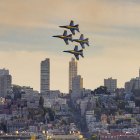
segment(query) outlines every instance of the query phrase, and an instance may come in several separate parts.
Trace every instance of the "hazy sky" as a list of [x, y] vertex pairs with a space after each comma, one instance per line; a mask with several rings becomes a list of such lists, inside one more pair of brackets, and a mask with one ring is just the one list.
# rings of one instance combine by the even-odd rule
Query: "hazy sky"
[[[103, 79], [109, 77], [118, 78], [118, 87], [124, 87], [124, 82], [130, 80], [130, 78], [138, 76], [138, 70], [140, 66], [140, 0], [0, 0], [0, 68], [5, 68], [9, 69], [11, 74], [13, 77], [13, 84], [17, 84], [21, 85], [30, 86], [38, 90], [40, 89], [40, 62], [46, 58], [50, 58], [51, 64], [51, 89], [59, 89], [64, 92], [68, 92], [68, 63], [73, 55], [67, 54], [62, 52], [63, 50], [72, 49], [75, 44], [70, 43], [70, 46], [66, 46], [62, 39], [52, 38], [53, 35], [62, 34], [64, 31], [57, 26], [61, 25], [67, 25], [72, 20], [79, 24], [80, 30], [87, 38], [89, 36], [90, 46], [85, 49], [84, 53], [85, 59], [81, 58], [78, 64], [78, 73], [84, 78], [84, 87], [93, 89], [98, 86], [103, 85]], [[74, 38], [80, 37], [80, 33], [78, 33]]]

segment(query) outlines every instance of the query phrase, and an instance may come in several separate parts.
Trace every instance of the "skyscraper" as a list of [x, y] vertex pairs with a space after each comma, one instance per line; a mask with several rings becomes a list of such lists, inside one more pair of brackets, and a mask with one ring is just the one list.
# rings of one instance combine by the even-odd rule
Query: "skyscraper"
[[41, 61], [41, 79], [40, 92], [43, 93], [49, 93], [50, 89], [50, 60], [51, 59], [47, 58], [43, 61]]
[[82, 79], [81, 75], [76, 75], [78, 76], [73, 77], [72, 82], [72, 90], [75, 91], [83, 88], [83, 77]]
[[104, 86], [108, 88], [106, 89], [111, 92], [114, 92], [117, 87], [117, 79], [107, 78], [109, 79], [104, 79]]
[[74, 99], [80, 98], [82, 94], [83, 86], [83, 78], [79, 75], [78, 75], [72, 78], [72, 89], [71, 98]]
[[4, 69], [0, 69], [0, 97], [6, 97], [8, 93], [9, 91], [10, 93], [12, 81], [12, 77], [9, 73], [9, 70]]
[[140, 89], [140, 78], [138, 77], [134, 78], [133, 77], [130, 81], [126, 82], [125, 83], [125, 91], [128, 92], [132, 92], [134, 90]]
[[140, 67], [139, 69], [139, 79], [140, 77]]
[[134, 92], [132, 91], [140, 89], [140, 67], [139, 70], [139, 77], [133, 78], [129, 81], [127, 82], [125, 82], [125, 91], [128, 92]]
[[77, 76], [77, 63], [73, 57], [69, 63], [69, 92], [73, 91], [72, 90], [72, 81], [73, 77]]

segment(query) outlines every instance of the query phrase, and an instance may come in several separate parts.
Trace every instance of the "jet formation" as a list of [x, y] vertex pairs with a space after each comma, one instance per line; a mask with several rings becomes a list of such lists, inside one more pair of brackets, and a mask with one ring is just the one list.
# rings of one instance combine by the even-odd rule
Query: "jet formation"
[[74, 21], [72, 20], [71, 20], [69, 25], [61, 26], [58, 27], [68, 29], [70, 30], [72, 34], [67, 35], [69, 34], [67, 34], [67, 30], [64, 30], [64, 31], [63, 35], [56, 35], [52, 37], [56, 37], [62, 39], [63, 39], [67, 46], [68, 44], [69, 46], [69, 41], [74, 42], [76, 42], [80, 44], [82, 48], [81, 50], [78, 49], [78, 45], [75, 45], [75, 46], [74, 50], [70, 50], [62, 51], [68, 53], [69, 53], [74, 55], [77, 60], [79, 60], [79, 55], [82, 57], [84, 57], [83, 52], [84, 47], [85, 49], [85, 45], [89, 46], [89, 42], [88, 38], [84, 39], [84, 35], [82, 34], [81, 34], [79, 39], [72, 39], [72, 35], [75, 35], [75, 31], [80, 32], [79, 30], [79, 26], [78, 24], [74, 25]]

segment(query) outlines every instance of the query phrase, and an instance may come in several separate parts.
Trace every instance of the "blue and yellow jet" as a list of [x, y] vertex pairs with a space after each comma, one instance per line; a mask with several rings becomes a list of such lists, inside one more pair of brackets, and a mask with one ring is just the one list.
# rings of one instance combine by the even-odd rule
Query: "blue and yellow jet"
[[72, 41], [79, 43], [80, 43], [81, 47], [84, 48], [85, 48], [84, 44], [87, 44], [85, 45], [89, 46], [89, 42], [88, 38], [84, 39], [84, 35], [82, 33], [79, 39], [72, 39]]
[[84, 57], [83, 54], [83, 49], [79, 50], [78, 51], [78, 46], [76, 45], [74, 49], [75, 50], [72, 50], [62, 51], [65, 52], [69, 53], [74, 54], [74, 55], [78, 61], [79, 59], [79, 55], [83, 57]]
[[63, 35], [57, 35], [52, 37], [55, 37], [60, 38], [64, 40], [67, 46], [69, 44], [68, 40], [71, 41], [72, 41], [72, 34], [67, 35], [67, 31], [65, 29]]
[[75, 34], [75, 30], [79, 32], [80, 32], [79, 29], [79, 25], [77, 24], [78, 25], [74, 25], [74, 21], [72, 19], [70, 22], [70, 25], [60, 26], [58, 27], [63, 28], [70, 29], [70, 31], [71, 31], [74, 36]]

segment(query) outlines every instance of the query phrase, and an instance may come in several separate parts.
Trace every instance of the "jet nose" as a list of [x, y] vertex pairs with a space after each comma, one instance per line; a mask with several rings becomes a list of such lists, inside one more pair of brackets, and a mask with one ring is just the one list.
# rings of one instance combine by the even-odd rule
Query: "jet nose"
[[65, 52], [69, 52], [67, 51], [62, 51]]
[[66, 27], [64, 26], [58, 26], [61, 28]]

